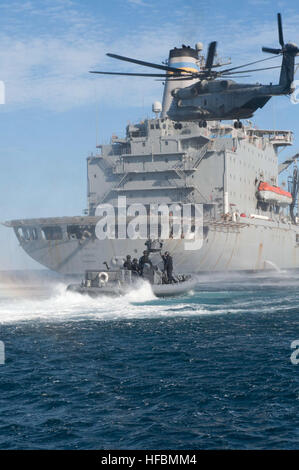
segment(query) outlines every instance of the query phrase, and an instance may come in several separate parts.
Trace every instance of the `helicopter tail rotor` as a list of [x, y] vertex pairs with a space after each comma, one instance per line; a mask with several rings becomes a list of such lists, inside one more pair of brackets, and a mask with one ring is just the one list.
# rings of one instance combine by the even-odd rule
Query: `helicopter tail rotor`
[[282, 89], [284, 94], [291, 94], [293, 89], [292, 84], [294, 79], [295, 69], [295, 56], [299, 55], [299, 49], [297, 45], [293, 43], [289, 42], [285, 44], [284, 41], [282, 23], [281, 15], [280, 13], [277, 14], [278, 32], [279, 42], [282, 49], [275, 49], [264, 47], [262, 49], [263, 51], [268, 53], [281, 55], [283, 56], [280, 75], [279, 84]]
[[283, 31], [281, 15], [279, 12], [277, 15], [278, 31], [278, 35], [279, 41], [281, 48], [279, 49], [274, 48], [262, 47], [262, 51], [265, 52], [278, 55], [279, 54], [290, 53], [295, 56], [299, 53], [299, 49], [296, 44], [290, 43], [285, 44], [284, 42]]
[[279, 42], [281, 46], [281, 49], [271, 48], [266, 47], [262, 47], [262, 51], [265, 52], [273, 54], [280, 54], [284, 52], [285, 47], [283, 35], [282, 21], [280, 12], [279, 14], [278, 12], [277, 16], [278, 30], [278, 34]]

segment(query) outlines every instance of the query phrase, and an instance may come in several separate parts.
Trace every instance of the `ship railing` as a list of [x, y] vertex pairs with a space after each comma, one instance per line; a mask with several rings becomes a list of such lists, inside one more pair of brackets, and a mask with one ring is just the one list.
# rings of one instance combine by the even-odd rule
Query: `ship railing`
[[281, 146], [285, 146], [292, 145], [293, 141], [293, 132], [288, 130], [271, 130], [257, 129], [251, 128], [246, 130], [246, 135], [251, 139], [267, 139], [273, 145]]
[[[117, 175], [133, 173], [140, 173], [174, 171], [179, 170], [184, 171], [193, 170], [193, 161], [190, 154], [186, 152], [180, 152], [178, 153], [172, 153], [162, 154], [167, 158], [166, 162], [153, 160], [149, 161], [141, 161], [137, 163], [132, 164], [126, 162], [122, 159], [116, 161], [113, 167], [112, 172]], [[173, 165], [171, 160], [168, 160], [169, 157], [174, 157], [176, 160], [173, 161]], [[144, 156], [149, 157], [149, 154]]]

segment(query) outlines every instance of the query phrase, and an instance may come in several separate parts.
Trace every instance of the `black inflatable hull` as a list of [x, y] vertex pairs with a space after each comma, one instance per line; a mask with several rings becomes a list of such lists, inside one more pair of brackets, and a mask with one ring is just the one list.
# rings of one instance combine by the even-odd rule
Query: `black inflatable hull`
[[[67, 288], [68, 291], [75, 292], [84, 295], [89, 295], [90, 297], [107, 296], [118, 296], [126, 294], [130, 290], [135, 287], [129, 286], [125, 288], [121, 286], [111, 286], [108, 284], [103, 284], [102, 286], [94, 287], [86, 287], [79, 284], [70, 284]], [[151, 288], [155, 296], [160, 297], [174, 296], [181, 295], [192, 290], [196, 286], [197, 282], [195, 279], [190, 279], [188, 280], [171, 284], [151, 284]]]

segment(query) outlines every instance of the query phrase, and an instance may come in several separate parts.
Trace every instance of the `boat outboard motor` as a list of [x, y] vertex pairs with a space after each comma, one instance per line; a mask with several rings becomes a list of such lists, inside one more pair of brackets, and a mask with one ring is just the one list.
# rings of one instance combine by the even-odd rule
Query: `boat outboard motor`
[[290, 205], [290, 215], [292, 220], [295, 225], [297, 225], [296, 219], [296, 215], [294, 213], [294, 209], [297, 203], [298, 192], [299, 188], [299, 180], [298, 169], [299, 168], [295, 167], [293, 172], [293, 176], [292, 191], [291, 190], [292, 198], [292, 202]]

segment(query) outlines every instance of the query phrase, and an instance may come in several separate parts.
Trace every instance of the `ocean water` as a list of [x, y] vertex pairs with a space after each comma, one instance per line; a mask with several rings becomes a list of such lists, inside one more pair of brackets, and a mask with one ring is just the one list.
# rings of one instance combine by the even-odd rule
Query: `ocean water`
[[290, 359], [292, 341], [299, 339], [299, 273], [279, 272], [245, 275], [222, 275], [200, 276], [196, 290], [183, 296], [169, 299], [156, 299], [147, 285], [118, 299], [104, 298], [92, 299], [65, 291], [66, 283], [60, 278], [44, 273], [3, 273], [0, 277], [0, 339], [5, 345], [5, 364], [0, 366], [0, 449], [297, 449], [299, 442], [298, 410], [299, 400], [299, 365], [293, 365]]

